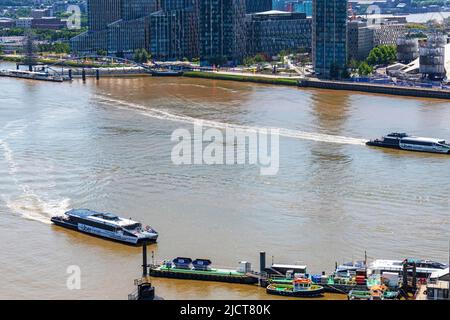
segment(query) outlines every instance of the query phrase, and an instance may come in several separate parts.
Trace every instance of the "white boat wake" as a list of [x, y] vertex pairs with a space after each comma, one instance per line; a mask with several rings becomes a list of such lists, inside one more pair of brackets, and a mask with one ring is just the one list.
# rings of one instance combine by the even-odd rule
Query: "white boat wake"
[[[66, 199], [50, 200], [44, 199], [28, 185], [21, 182], [19, 178], [19, 166], [14, 157], [14, 153], [9, 144], [6, 140], [0, 139], [0, 146], [3, 150], [3, 156], [8, 168], [8, 172], [12, 180], [17, 187], [19, 195], [16, 196], [8, 194], [8, 195], [3, 194], [2, 197], [5, 202], [7, 207], [24, 218], [27, 219], [44, 223], [49, 224], [51, 223], [50, 218], [54, 215], [62, 214], [68, 210], [70, 205], [70, 199]], [[17, 132], [14, 132], [8, 136], [12, 136], [17, 135]]]
[[253, 132], [264, 129], [274, 129], [279, 130], [280, 136], [290, 138], [322, 142], [342, 144], [363, 145], [368, 141], [364, 139], [348, 137], [294, 130], [282, 128], [268, 127], [257, 127], [233, 124], [202, 119], [181, 115], [174, 114], [164, 111], [125, 101], [103, 96], [96, 96], [99, 102], [114, 106], [114, 107], [138, 112], [145, 116], [168, 121], [193, 124], [199, 121], [202, 121], [203, 126], [214, 128], [223, 129], [230, 128], [245, 131]]

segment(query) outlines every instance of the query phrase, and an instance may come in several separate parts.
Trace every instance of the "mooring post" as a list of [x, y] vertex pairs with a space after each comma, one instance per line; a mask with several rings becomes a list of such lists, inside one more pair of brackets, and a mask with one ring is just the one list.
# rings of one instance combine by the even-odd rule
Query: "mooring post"
[[263, 274], [261, 273], [265, 272], [266, 266], [266, 253], [263, 251], [261, 251], [260, 254], [260, 273]]
[[416, 264], [414, 261], [412, 268], [412, 286], [414, 293], [416, 292], [417, 288], [417, 279], [416, 268]]
[[148, 273], [147, 268], [148, 267], [147, 260], [147, 243], [145, 240], [143, 243], [142, 249], [143, 248], [142, 256], [143, 258], [143, 266], [142, 264], [143, 270], [143, 277], [146, 277]]
[[405, 292], [406, 294], [408, 291], [408, 281], [407, 277], [408, 271], [407, 263], [405, 260], [403, 263], [403, 289]]
[[82, 70], [82, 80], [85, 81], [86, 81], [86, 72], [84, 68]]

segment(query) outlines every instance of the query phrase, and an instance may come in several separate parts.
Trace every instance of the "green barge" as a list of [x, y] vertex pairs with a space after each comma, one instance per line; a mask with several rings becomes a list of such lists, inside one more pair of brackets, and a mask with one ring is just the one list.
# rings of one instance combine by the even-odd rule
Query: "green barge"
[[193, 261], [189, 258], [183, 258], [179, 257], [170, 262], [165, 262], [160, 265], [152, 265], [149, 269], [150, 276], [169, 278], [195, 280], [210, 281], [245, 284], [257, 284], [259, 279], [256, 275], [252, 274], [248, 267], [243, 267], [238, 270], [226, 269], [210, 268], [211, 262], [212, 261], [204, 259], [198, 259]]

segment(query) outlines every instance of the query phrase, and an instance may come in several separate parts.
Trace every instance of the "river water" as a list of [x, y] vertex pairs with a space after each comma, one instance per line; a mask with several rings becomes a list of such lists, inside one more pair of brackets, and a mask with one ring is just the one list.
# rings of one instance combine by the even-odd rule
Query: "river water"
[[[110, 78], [80, 80], [62, 84], [0, 78], [0, 298], [125, 299], [133, 289], [133, 280], [140, 275], [141, 249], [106, 241], [52, 226], [49, 217], [72, 208], [88, 208], [116, 213], [151, 225], [160, 232], [159, 244], [150, 246], [157, 261], [182, 256], [211, 259], [215, 265], [237, 267], [238, 261], [249, 260], [257, 270], [259, 250], [267, 251], [268, 263], [306, 263], [310, 272], [332, 271], [335, 262], [364, 258], [364, 250], [370, 258], [430, 258], [444, 262], [448, 261], [450, 172], [450, 158], [446, 156], [369, 148], [362, 144], [365, 140], [398, 130], [424, 136], [450, 138], [450, 103], [446, 101], [329, 91], [183, 78]], [[280, 169], [276, 176], [262, 176], [257, 165], [173, 165], [171, 133], [180, 127], [192, 130], [194, 119], [207, 120], [209, 125], [219, 127], [228, 124], [251, 128], [280, 128]], [[154, 279], [157, 294], [167, 299], [268, 299], [264, 290], [248, 286], [161, 279]], [[67, 268], [74, 265], [81, 269], [81, 290], [67, 290]]]

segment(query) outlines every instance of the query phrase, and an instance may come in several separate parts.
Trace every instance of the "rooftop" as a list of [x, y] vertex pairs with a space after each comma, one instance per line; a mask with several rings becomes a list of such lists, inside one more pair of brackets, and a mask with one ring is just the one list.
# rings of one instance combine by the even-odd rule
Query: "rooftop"
[[291, 13], [291, 12], [275, 10], [269, 10], [269, 11], [254, 13], [254, 15], [268, 15], [281, 14], [290, 15]]
[[102, 213], [98, 212], [88, 209], [72, 209], [66, 213], [66, 214], [100, 222], [112, 224], [121, 226], [125, 226], [135, 224], [139, 222], [129, 219], [125, 219], [113, 214], [109, 213]]
[[437, 279], [449, 274], [449, 267], [448, 267], [445, 269], [439, 270], [432, 273], [431, 276], [432, 279]]

